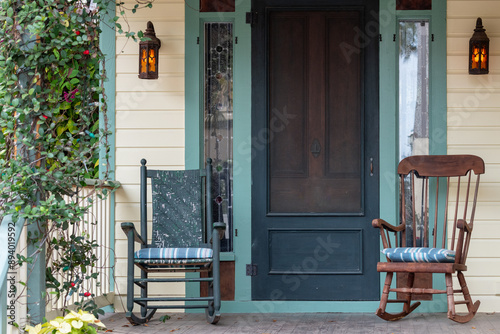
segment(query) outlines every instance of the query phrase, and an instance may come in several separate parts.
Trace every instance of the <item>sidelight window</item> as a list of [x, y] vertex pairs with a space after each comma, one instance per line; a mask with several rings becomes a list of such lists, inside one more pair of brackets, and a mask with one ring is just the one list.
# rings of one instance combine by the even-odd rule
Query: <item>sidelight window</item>
[[210, 157], [213, 161], [214, 170], [213, 187], [215, 201], [214, 206], [214, 221], [223, 221], [227, 225], [225, 236], [221, 241], [221, 251], [232, 251], [232, 222], [233, 218], [232, 201], [233, 155], [233, 24], [226, 22], [214, 22], [205, 24], [204, 98], [204, 151], [205, 159]]

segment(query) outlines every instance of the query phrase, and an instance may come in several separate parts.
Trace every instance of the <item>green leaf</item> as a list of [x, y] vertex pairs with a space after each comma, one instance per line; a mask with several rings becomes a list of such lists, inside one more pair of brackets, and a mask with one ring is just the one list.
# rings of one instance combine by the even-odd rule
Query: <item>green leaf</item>
[[164, 315], [160, 317], [159, 320], [160, 321], [165, 323], [165, 322], [171, 318], [169, 315]]
[[77, 77], [75, 76], [79, 75], [80, 72], [78, 70], [74, 69], [72, 69], [69, 76], [67, 77], [71, 79], [72, 78]]
[[75, 133], [79, 131], [78, 130], [73, 120], [69, 120], [67, 126], [68, 129], [71, 133]]
[[58, 136], [60, 136], [67, 130], [67, 126], [63, 127], [64, 126], [61, 126], [57, 128], [56, 131]]

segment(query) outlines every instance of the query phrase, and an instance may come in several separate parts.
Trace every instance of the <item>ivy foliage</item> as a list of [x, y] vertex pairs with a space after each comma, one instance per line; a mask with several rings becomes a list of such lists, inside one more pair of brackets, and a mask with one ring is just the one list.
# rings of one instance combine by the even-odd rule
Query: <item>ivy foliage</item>
[[[96, 264], [94, 249], [100, 246], [80, 228], [85, 212], [92, 203], [81, 196], [79, 191], [85, 184], [85, 179], [98, 177], [100, 168], [105, 181], [109, 172], [107, 166], [99, 163], [99, 151], [108, 152], [107, 141], [109, 134], [106, 113], [106, 98], [102, 86], [105, 76], [103, 63], [106, 58], [98, 46], [102, 23], [106, 21], [110, 28], [123, 31], [117, 17], [108, 16], [109, 0], [5, 0], [0, 3], [0, 215], [12, 215], [15, 221], [21, 216], [38, 228], [27, 236], [29, 241], [39, 249], [47, 249], [47, 258], [59, 258], [48, 266], [46, 275], [48, 288], [58, 297], [65, 297], [76, 292], [87, 298], [88, 302], [81, 301], [79, 307], [96, 313], [90, 294], [78, 290], [85, 279], [97, 279], [96, 274], [87, 273], [87, 268]], [[19, 264], [36, 261], [36, 253], [25, 257], [18, 255]], [[123, 4], [119, 3], [119, 13], [124, 14]], [[126, 32], [126, 36], [136, 38], [132, 32]], [[53, 257], [55, 251], [60, 256]]]

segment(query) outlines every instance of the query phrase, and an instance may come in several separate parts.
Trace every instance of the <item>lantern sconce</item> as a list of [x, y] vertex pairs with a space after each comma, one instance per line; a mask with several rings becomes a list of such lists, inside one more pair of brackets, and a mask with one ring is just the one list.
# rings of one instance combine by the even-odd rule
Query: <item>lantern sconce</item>
[[469, 43], [469, 74], [489, 74], [489, 39], [486, 34], [482, 24], [482, 19], [477, 17], [476, 27], [472, 36]]
[[138, 77], [141, 79], [158, 79], [159, 51], [160, 46], [161, 48], [161, 42], [156, 36], [153, 24], [150, 20], [147, 23], [147, 28], [143, 36], [149, 39], [148, 40], [139, 42], [139, 73]]

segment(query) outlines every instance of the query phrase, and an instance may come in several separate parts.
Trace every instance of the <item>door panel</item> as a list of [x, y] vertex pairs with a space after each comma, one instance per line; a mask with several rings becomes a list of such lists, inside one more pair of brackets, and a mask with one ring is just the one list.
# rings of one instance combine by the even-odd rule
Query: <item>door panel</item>
[[[260, 139], [263, 133], [267, 134], [267, 142], [252, 146], [252, 262], [258, 266], [257, 275], [252, 278], [252, 298], [260, 300], [278, 299], [289, 300], [374, 300], [379, 298], [379, 276], [376, 270], [379, 251], [378, 235], [371, 227], [371, 219], [378, 216], [378, 175], [372, 172], [378, 162], [378, 75], [377, 71], [378, 51], [375, 41], [351, 52], [364, 25], [364, 18], [369, 10], [377, 10], [379, 6], [361, 0], [355, 1], [357, 6], [341, 7], [325, 6], [321, 0], [316, 7], [305, 1], [253, 0], [253, 11], [259, 12], [258, 22], [252, 31], [252, 130], [255, 138]], [[302, 7], [294, 8], [292, 3]]]
[[356, 32], [354, 28], [360, 26], [360, 11], [324, 12], [294, 12], [270, 12], [270, 42], [269, 81], [270, 107], [286, 111], [294, 117], [286, 124], [280, 124], [282, 131], [274, 132], [270, 147], [270, 189], [271, 193], [270, 212], [324, 213], [347, 212], [361, 213], [362, 209], [361, 192], [361, 143], [363, 135], [361, 131], [362, 110], [360, 100], [362, 95], [361, 78], [361, 57], [359, 53], [346, 58], [342, 52], [342, 45], [354, 40]]
[[[362, 245], [362, 229], [353, 230], [315, 229], [317, 230], [297, 229], [276, 229], [270, 231], [269, 235], [270, 253], [270, 274], [295, 274], [299, 275], [312, 274], [362, 274], [362, 258], [361, 253]], [[301, 254], [304, 260], [298, 263], [295, 258], [287, 256], [289, 253]], [[329, 255], [335, 252], [335, 256]], [[314, 257], [309, 256], [313, 253]]]
[[[271, 172], [273, 178], [294, 177], [307, 177], [308, 171], [308, 164], [306, 155], [307, 123], [307, 109], [307, 75], [306, 70], [307, 54], [305, 54], [308, 37], [304, 34], [307, 30], [307, 19], [302, 15], [294, 15], [290, 16], [281, 16], [272, 21], [270, 36], [270, 68], [269, 79], [273, 87], [270, 91], [271, 106], [275, 106], [276, 110], [285, 110], [294, 117], [285, 121], [276, 118], [272, 113], [269, 121], [273, 135], [271, 154], [272, 167]], [[291, 53], [295, 57], [286, 57]], [[297, 86], [297, 82], [304, 83]]]

